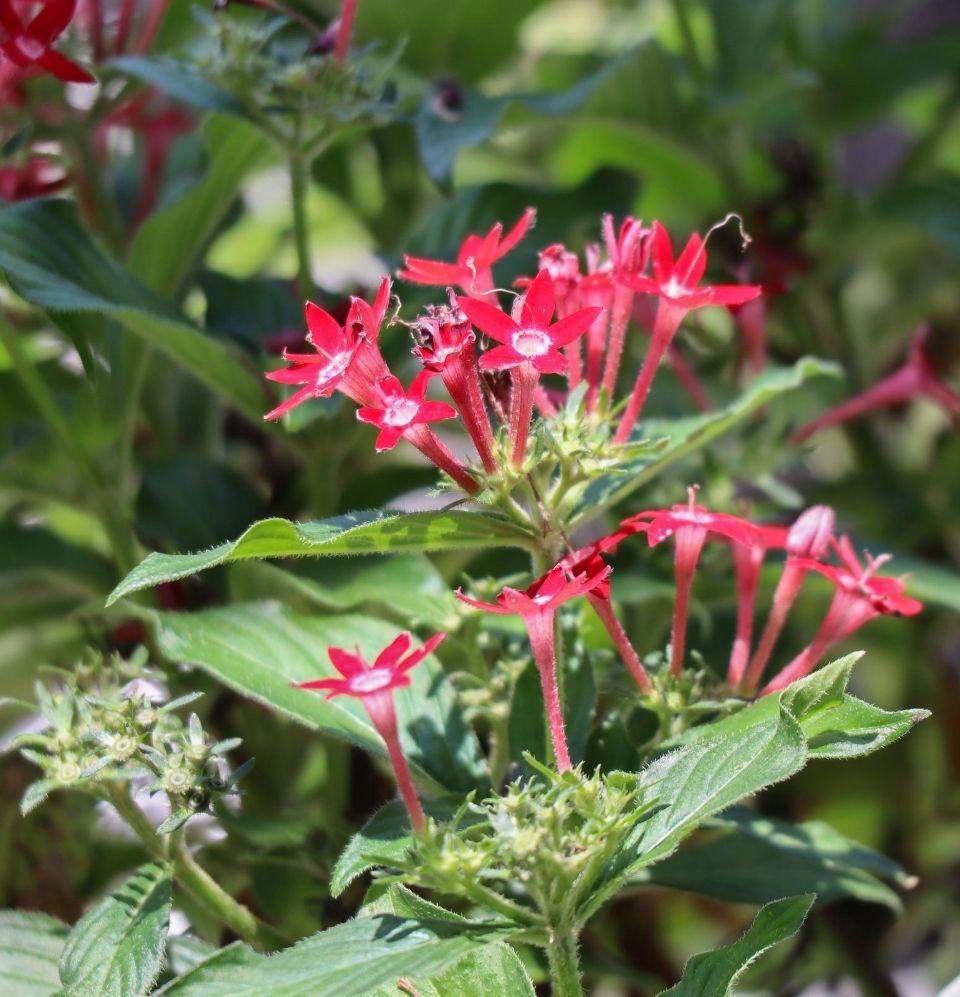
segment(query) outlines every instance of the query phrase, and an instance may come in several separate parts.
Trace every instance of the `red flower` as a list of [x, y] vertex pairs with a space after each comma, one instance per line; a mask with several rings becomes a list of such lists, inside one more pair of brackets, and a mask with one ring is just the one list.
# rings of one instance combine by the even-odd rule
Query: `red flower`
[[420, 359], [426, 369], [439, 374], [457, 407], [485, 468], [490, 473], [497, 472], [497, 463], [493, 452], [494, 439], [481, 389], [474, 346], [476, 337], [466, 315], [457, 305], [447, 306], [428, 306], [427, 314], [418, 320], [420, 344], [411, 351]]
[[801, 442], [824, 428], [857, 418], [869, 412], [905, 403], [924, 394], [937, 402], [953, 420], [960, 418], [960, 396], [940, 380], [925, 351], [928, 329], [923, 327], [915, 332], [911, 340], [906, 361], [900, 368], [860, 394], [835, 407], [797, 430], [792, 437], [792, 442]]
[[480, 299], [460, 297], [457, 302], [471, 321], [487, 335], [502, 344], [482, 354], [479, 367], [486, 370], [512, 370], [513, 386], [510, 409], [511, 464], [515, 468], [520, 467], [524, 459], [535, 393], [540, 374], [567, 373], [567, 358], [558, 351], [583, 334], [601, 312], [598, 308], [581, 309], [551, 324], [555, 308], [555, 296], [551, 276], [542, 270], [531, 283], [525, 295], [519, 301], [519, 322], [498, 308]]
[[773, 596], [771, 611], [755, 652], [741, 678], [743, 691], [753, 693], [764, 671], [790, 611], [799, 593], [809, 566], [826, 553], [833, 539], [834, 515], [832, 508], [821, 505], [805, 510], [788, 531], [785, 544], [788, 556]]
[[829, 578], [836, 587], [829, 609], [812, 642], [761, 690], [761, 696], [780, 690], [811, 672], [831, 647], [848, 637], [878, 615], [896, 614], [910, 616], [920, 613], [924, 607], [920, 601], [905, 595], [905, 585], [902, 579], [876, 575], [877, 569], [889, 559], [889, 554], [873, 558], [867, 553], [865, 566], [859, 561], [848, 538], [844, 536], [833, 543], [834, 550], [842, 562], [840, 567], [809, 559], [801, 559], [803, 566]]
[[393, 449], [406, 432], [414, 427], [456, 417], [456, 410], [448, 403], [425, 400], [425, 394], [433, 373], [425, 370], [416, 376], [408, 391], [404, 390], [399, 380], [393, 375], [382, 377], [376, 383], [376, 390], [382, 407], [360, 407], [356, 414], [359, 420], [376, 426], [381, 430], [375, 444], [377, 452]]
[[316, 350], [315, 354], [299, 354], [283, 349], [283, 359], [291, 363], [291, 367], [269, 372], [265, 375], [269, 380], [279, 383], [305, 385], [265, 415], [265, 419], [276, 419], [308, 399], [330, 396], [341, 383], [363, 340], [342, 328], [330, 314], [312, 302], [307, 302], [305, 309], [309, 340]]
[[86, 83], [96, 82], [94, 77], [86, 70], [52, 48], [53, 44], [69, 25], [75, 14], [77, 0], [47, 0], [35, 16], [25, 24], [12, 0], [0, 0], [0, 26], [6, 36], [0, 44], [0, 50], [13, 64], [22, 69], [37, 68], [67, 82]]
[[463, 241], [455, 264], [404, 255], [404, 268], [396, 273], [401, 279], [420, 284], [446, 286], [450, 285], [459, 286], [466, 294], [477, 295], [493, 291], [492, 265], [506, 255], [520, 242], [534, 222], [536, 215], [535, 209], [528, 207], [506, 236], [502, 236], [503, 226], [498, 221], [483, 237], [472, 233]]
[[675, 539], [675, 569], [676, 593], [671, 641], [671, 671], [675, 676], [680, 674], [683, 662], [690, 591], [700, 554], [709, 532], [746, 546], [754, 544], [759, 536], [758, 528], [747, 521], [729, 514], [713, 513], [695, 504], [696, 487], [691, 487], [688, 491], [688, 503], [676, 505], [668, 510], [663, 509], [642, 512], [623, 521], [622, 527], [646, 532], [649, 545], [653, 547], [673, 535]]
[[68, 179], [60, 167], [45, 157], [32, 155], [20, 166], [13, 165], [0, 167], [0, 201], [15, 202], [48, 195], [62, 189], [66, 184]]
[[651, 243], [654, 277], [625, 276], [623, 282], [637, 291], [657, 295], [659, 301], [649, 349], [637, 378], [628, 404], [614, 437], [615, 442], [626, 443], [644, 405], [657, 370], [685, 316], [690, 310], [711, 305], [736, 305], [752, 300], [761, 293], [760, 287], [744, 285], [718, 285], [698, 286], [707, 265], [705, 243], [698, 234], [693, 234], [675, 262], [669, 235], [662, 225], [655, 221], [652, 227]]
[[523, 591], [506, 586], [493, 604], [466, 597], [459, 588], [456, 593], [457, 597], [467, 604], [490, 613], [520, 615], [527, 630], [540, 677], [556, 762], [560, 772], [572, 769], [564, 729], [564, 725], [557, 684], [553, 621], [557, 609], [564, 603], [604, 585], [611, 569], [607, 566], [591, 575], [583, 574], [570, 577], [561, 562]]
[[309, 330], [307, 339], [317, 352], [313, 354], [301, 354], [283, 350], [283, 359], [291, 363], [292, 367], [266, 373], [267, 379], [280, 383], [305, 385], [263, 417], [274, 420], [310, 398], [328, 397], [337, 388], [359, 404], [375, 403], [377, 396], [374, 386], [377, 380], [390, 374], [376, 344], [390, 297], [390, 278], [383, 278], [372, 306], [360, 298], [352, 298], [346, 322], [342, 328], [333, 316], [312, 302], [305, 305], [306, 320]]
[[371, 665], [358, 653], [335, 647], [328, 648], [329, 659], [342, 677], [314, 680], [295, 684], [296, 688], [308, 690], [328, 690], [327, 700], [343, 694], [359, 699], [386, 745], [395, 773], [401, 796], [406, 806], [414, 829], [421, 832], [425, 824], [425, 816], [414, 786], [408, 765], [400, 745], [393, 695], [394, 690], [410, 684], [409, 671], [427, 657], [445, 639], [445, 632], [432, 636], [418, 649], [410, 651], [410, 633], [404, 632], [380, 652]]

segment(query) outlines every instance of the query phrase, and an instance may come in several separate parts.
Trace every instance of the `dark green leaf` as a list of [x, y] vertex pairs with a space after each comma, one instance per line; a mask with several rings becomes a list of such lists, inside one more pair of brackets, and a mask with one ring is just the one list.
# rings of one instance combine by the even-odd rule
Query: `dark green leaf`
[[165, 57], [154, 58], [127, 55], [110, 60], [107, 66], [155, 87], [176, 100], [205, 111], [221, 112], [243, 118], [248, 116], [245, 107], [237, 98], [203, 78], [193, 66]]
[[103, 253], [92, 241], [79, 222], [74, 204], [59, 199], [41, 199], [8, 206], [0, 210], [0, 266], [18, 294], [33, 304], [52, 312], [89, 312], [112, 315], [127, 330], [156, 347], [252, 419], [260, 422], [267, 399], [260, 381], [230, 354], [223, 343], [206, 336], [190, 324], [163, 298], [141, 285], [132, 275]]
[[376, 510], [346, 514], [332, 519], [296, 524], [279, 518], [264, 520], [253, 525], [237, 539], [202, 552], [182, 555], [151, 554], [120, 583], [109, 598], [108, 605], [131, 593], [192, 574], [226, 562], [248, 558], [268, 558], [312, 555], [316, 556], [467, 549], [506, 546], [526, 547], [530, 541], [519, 529], [505, 520], [482, 514], [461, 511], [430, 512], [405, 514]]
[[730, 993], [737, 979], [746, 968], [767, 949], [791, 937], [800, 929], [814, 900], [813, 895], [802, 895], [776, 901], [762, 907], [748, 931], [733, 944], [691, 957], [685, 966], [682, 980], [675, 986], [663, 992], [661, 997], [721, 997]]
[[883, 904], [897, 911], [901, 907], [897, 894], [883, 882], [884, 878], [905, 888], [913, 881], [898, 864], [879, 853], [853, 842], [822, 821], [795, 824], [761, 816], [738, 806], [711, 820], [707, 826], [721, 831], [707, 841], [682, 850], [650, 869], [646, 882], [702, 893], [734, 903], [763, 903], [800, 893], [816, 893], [819, 902], [845, 897]]
[[64, 997], [135, 997], [149, 993], [162, 965], [168, 928], [171, 900], [171, 880], [169, 870], [157, 864], [147, 864], [120, 887], [85, 914], [70, 933], [60, 959], [60, 973]]

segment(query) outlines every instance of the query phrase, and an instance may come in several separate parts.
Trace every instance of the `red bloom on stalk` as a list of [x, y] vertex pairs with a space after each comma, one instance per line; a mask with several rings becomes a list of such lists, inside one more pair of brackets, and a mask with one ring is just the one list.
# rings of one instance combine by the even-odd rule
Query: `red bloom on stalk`
[[657, 295], [659, 301], [649, 348], [614, 438], [617, 443], [626, 443], [644, 405], [658, 368], [685, 316], [690, 310], [713, 305], [738, 305], [754, 299], [761, 293], [761, 287], [746, 285], [699, 285], [706, 268], [707, 260], [704, 240], [696, 233], [692, 235], [678, 258], [674, 260], [672, 245], [667, 230], [656, 220], [651, 228], [650, 247], [654, 276], [625, 276], [622, 283], [636, 291]]
[[505, 586], [494, 604], [469, 598], [459, 588], [456, 593], [459, 599], [469, 605], [487, 612], [506, 615], [515, 614], [520, 615], [527, 630], [540, 677], [556, 763], [560, 771], [569, 771], [572, 767], [567, 746], [557, 684], [553, 621], [556, 611], [563, 603], [592, 591], [604, 585], [611, 569], [607, 566], [590, 574], [569, 575], [562, 561], [524, 591]]
[[68, 179], [60, 167], [43, 156], [30, 156], [23, 164], [0, 167], [0, 201], [17, 202], [48, 195], [62, 189], [66, 184]]
[[759, 296], [762, 287], [750, 285], [699, 285], [707, 266], [706, 244], [699, 234], [693, 233], [678, 258], [674, 259], [672, 245], [668, 232], [659, 221], [654, 221], [651, 229], [650, 246], [654, 277], [638, 276], [627, 276], [623, 278], [634, 290], [655, 295], [687, 311], [710, 305], [740, 305]]
[[623, 521], [622, 526], [626, 529], [646, 532], [649, 545], [653, 547], [671, 536], [675, 538], [675, 569], [676, 593], [671, 644], [671, 671], [675, 676], [680, 674], [683, 663], [689, 600], [693, 579], [707, 534], [712, 533], [745, 546], [754, 544], [758, 537], [758, 528], [747, 521], [729, 514], [711, 512], [695, 504], [696, 487], [688, 489], [688, 503], [675, 505], [670, 509], [652, 510], [639, 513]]
[[803, 426], [793, 434], [792, 442], [801, 442], [824, 428], [842, 423], [876, 410], [902, 404], [924, 395], [938, 403], [954, 421], [960, 418], [960, 395], [940, 380], [925, 350], [929, 330], [923, 326], [912, 336], [906, 361], [900, 368], [860, 394], [835, 407]]
[[470, 319], [483, 333], [501, 344], [483, 354], [480, 359], [481, 369], [506, 370], [528, 362], [541, 374], [564, 374], [567, 370], [567, 359], [558, 351], [586, 332], [601, 310], [595, 307], [583, 309], [552, 323], [556, 302], [553, 282], [547, 272], [540, 271], [523, 297], [518, 321], [499, 308], [485, 301], [464, 297], [457, 298], [458, 304]]
[[480, 359], [480, 368], [487, 370], [511, 370], [513, 383], [510, 408], [511, 465], [519, 468], [525, 455], [535, 392], [541, 374], [562, 374], [567, 372], [568, 360], [559, 350], [574, 341], [586, 331], [601, 312], [599, 308], [581, 309], [552, 324], [556, 303], [553, 282], [548, 272], [540, 271], [518, 303], [518, 320], [483, 300], [461, 297], [456, 300], [473, 323], [484, 333], [501, 344], [483, 354]]
[[490, 473], [497, 472], [498, 466], [493, 452], [494, 439], [480, 384], [474, 345], [476, 337], [465, 313], [455, 303], [450, 306], [428, 306], [426, 315], [417, 320], [420, 342], [412, 351], [422, 362], [426, 370], [439, 374], [457, 407], [485, 468]]
[[295, 683], [296, 688], [307, 690], [327, 690], [327, 700], [342, 695], [359, 699], [386, 744], [402, 798], [406, 806], [414, 829], [420, 832], [425, 824], [425, 816], [414, 786], [407, 762], [400, 745], [392, 691], [410, 684], [409, 671], [430, 654], [445, 639], [445, 632], [432, 636], [418, 649], [410, 651], [410, 633], [404, 631], [369, 664], [358, 651], [352, 652], [334, 646], [328, 649], [328, 658], [343, 678], [328, 678]]
[[5, 36], [0, 43], [0, 52], [12, 63], [21, 69], [40, 70], [67, 82], [94, 83], [95, 79], [90, 73], [56, 50], [52, 46], [69, 25], [76, 13], [76, 0], [47, 0], [33, 17], [26, 21], [18, 10], [31, 9], [10, 0], [0, 0], [0, 24]]
[[848, 537], [833, 542], [833, 548], [841, 561], [841, 566], [828, 565], [808, 558], [801, 562], [805, 568], [826, 576], [835, 586], [835, 592], [827, 613], [812, 642], [761, 690], [761, 695], [779, 691], [811, 672], [831, 647], [848, 637], [878, 615], [896, 614], [910, 616], [920, 613], [924, 607], [921, 602], [905, 594], [905, 585], [902, 579], [877, 575], [877, 569], [890, 559], [890, 555], [871, 556], [866, 554], [866, 564], [861, 564]]
[[305, 311], [308, 330], [307, 339], [317, 352], [313, 354], [294, 353], [284, 348], [282, 357], [293, 366], [266, 373], [267, 379], [278, 383], [303, 385], [303, 387], [265, 415], [264, 419], [276, 419], [311, 398], [327, 397], [338, 389], [360, 404], [376, 401], [374, 386], [377, 379], [386, 376], [389, 372], [376, 344], [389, 301], [391, 281], [384, 277], [373, 304], [358, 298], [352, 298], [346, 322], [342, 325], [329, 313], [312, 302], [306, 302]]
[[340, 384], [362, 341], [340, 326], [330, 314], [312, 302], [307, 302], [305, 309], [309, 341], [317, 351], [313, 354], [302, 354], [283, 349], [282, 359], [291, 363], [291, 367], [266, 373], [267, 379], [279, 383], [304, 385], [266, 415], [265, 419], [277, 419], [306, 400], [313, 398], [329, 397]]
[[419, 284], [444, 286], [453, 285], [458, 286], [466, 293], [472, 295], [482, 294], [493, 290], [492, 265], [511, 251], [523, 238], [534, 222], [536, 215], [535, 209], [527, 208], [511, 230], [503, 237], [503, 225], [499, 221], [483, 236], [471, 234], [462, 242], [455, 264], [405, 255], [403, 268], [396, 273], [403, 280]]
[[375, 445], [377, 452], [393, 449], [405, 433], [414, 427], [457, 417], [456, 410], [448, 403], [426, 400], [425, 396], [428, 385], [433, 376], [432, 372], [424, 370], [415, 377], [409, 389], [405, 391], [397, 378], [391, 374], [383, 377], [376, 382], [375, 389], [379, 397], [380, 407], [366, 406], [357, 409], [357, 419], [380, 428]]

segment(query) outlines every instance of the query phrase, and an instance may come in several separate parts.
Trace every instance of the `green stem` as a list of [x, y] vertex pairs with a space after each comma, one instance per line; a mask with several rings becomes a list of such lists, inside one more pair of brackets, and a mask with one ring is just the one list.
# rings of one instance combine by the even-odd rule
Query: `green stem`
[[698, 82], [702, 84], [706, 81], [706, 72], [698, 51], [694, 35], [687, 10], [685, 0], [672, 0], [672, 6], [682, 40], [686, 57], [692, 71]]
[[9, 323], [0, 308], [0, 342], [8, 354], [15, 373], [37, 409], [61, 442], [65, 451], [72, 460], [89, 493], [112, 549], [117, 568], [123, 575], [131, 570], [140, 560], [136, 540], [113, 494], [101, 477], [72, 424], [59, 408], [22, 344], [21, 338]]
[[186, 890], [223, 924], [241, 938], [258, 949], [275, 948], [285, 943], [286, 939], [272, 927], [261, 921], [247, 908], [232, 897], [200, 866], [182, 843], [182, 838], [177, 838], [173, 855], [169, 855], [173, 841], [160, 835], [133, 800], [126, 783], [114, 783], [107, 788], [107, 798], [121, 817], [139, 837], [150, 855], [160, 861], [172, 861], [175, 879]]
[[554, 928], [547, 946], [547, 952], [551, 983], [551, 997], [583, 997], [584, 992], [580, 980], [577, 937], [570, 928]]
[[298, 151], [290, 153], [289, 164], [294, 233], [298, 267], [297, 276], [299, 294], [304, 301], [312, 299], [315, 295], [315, 287], [313, 281], [310, 260], [309, 226], [307, 215], [307, 198], [309, 187], [309, 161]]
[[500, 719], [492, 722], [490, 734], [490, 749], [489, 766], [491, 777], [491, 781], [494, 791], [498, 791], [504, 780], [510, 761], [510, 752], [509, 729], [507, 721]]

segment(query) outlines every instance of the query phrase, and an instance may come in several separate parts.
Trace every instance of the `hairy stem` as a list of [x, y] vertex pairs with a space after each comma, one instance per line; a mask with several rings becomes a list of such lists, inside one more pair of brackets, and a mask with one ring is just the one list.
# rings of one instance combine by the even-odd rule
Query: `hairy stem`
[[584, 992], [581, 984], [580, 977], [577, 939], [573, 929], [564, 927], [552, 929], [547, 951], [550, 976], [552, 997], [582, 997]]

